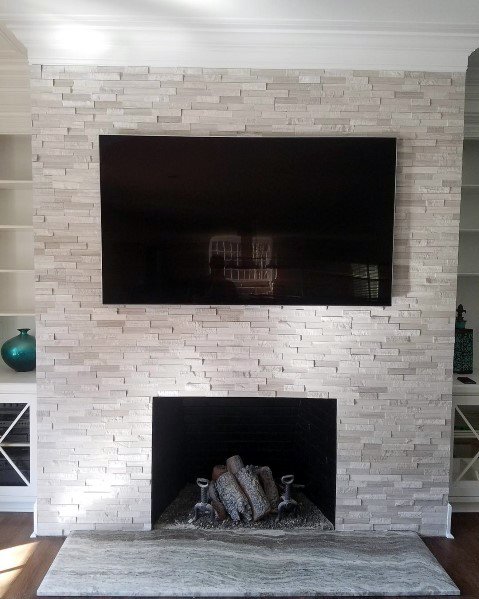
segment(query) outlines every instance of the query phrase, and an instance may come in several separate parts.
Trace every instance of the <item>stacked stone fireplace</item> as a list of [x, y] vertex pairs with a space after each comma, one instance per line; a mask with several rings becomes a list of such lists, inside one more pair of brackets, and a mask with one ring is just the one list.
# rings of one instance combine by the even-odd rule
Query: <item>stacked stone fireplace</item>
[[[180, 447], [166, 424], [178, 410], [200, 410], [210, 401], [269, 401], [273, 407], [301, 400], [324, 406], [337, 399], [337, 452], [335, 480], [323, 484], [324, 463], [319, 464], [311, 480], [330, 496], [322, 506], [339, 530], [414, 530], [442, 536], [446, 531], [450, 458], [452, 367], [463, 129], [464, 74], [397, 71], [356, 71], [229, 69], [33, 65], [32, 70], [34, 207], [38, 376], [38, 533], [60, 535], [76, 529], [147, 530], [186, 476], [205, 475], [220, 456], [196, 451], [206, 433], [200, 426], [190, 433], [189, 447]], [[383, 135], [398, 137], [397, 186], [394, 240], [393, 298], [391, 307], [110, 306], [102, 304], [100, 222], [99, 133], [198, 135]], [[287, 463], [302, 440], [291, 441], [284, 426], [276, 436], [285, 450], [267, 457], [277, 473], [299, 473], [303, 465], [300, 459]], [[221, 460], [242, 452], [245, 462], [258, 463], [269, 444], [241, 447], [237, 443], [221, 450]], [[195, 463], [190, 471], [177, 467], [184, 450]], [[158, 489], [162, 462], [168, 482], [176, 481], [167, 491]], [[159, 401], [170, 414], [157, 419]]]

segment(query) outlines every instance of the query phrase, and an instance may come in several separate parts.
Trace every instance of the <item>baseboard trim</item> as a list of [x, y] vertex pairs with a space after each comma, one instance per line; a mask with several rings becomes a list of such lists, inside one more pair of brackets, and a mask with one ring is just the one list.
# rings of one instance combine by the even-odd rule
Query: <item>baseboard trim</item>
[[452, 509], [452, 506], [449, 502], [447, 505], [447, 510], [446, 531], [446, 538], [450, 539], [454, 539], [454, 537], [451, 532]]
[[0, 501], [0, 512], [13, 512], [30, 513], [34, 513], [36, 500], [29, 500], [27, 501]]

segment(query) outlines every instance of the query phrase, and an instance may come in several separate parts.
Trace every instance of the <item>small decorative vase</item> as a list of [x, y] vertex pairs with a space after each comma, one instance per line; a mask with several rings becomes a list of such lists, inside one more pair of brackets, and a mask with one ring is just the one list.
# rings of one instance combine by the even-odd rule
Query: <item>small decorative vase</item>
[[453, 372], [457, 374], [473, 374], [473, 329], [463, 328], [456, 328], [455, 333], [454, 355], [453, 366]]
[[35, 337], [28, 334], [29, 328], [17, 329], [21, 334], [6, 341], [1, 348], [1, 356], [6, 364], [17, 372], [26, 372], [34, 370], [36, 365], [36, 346]]

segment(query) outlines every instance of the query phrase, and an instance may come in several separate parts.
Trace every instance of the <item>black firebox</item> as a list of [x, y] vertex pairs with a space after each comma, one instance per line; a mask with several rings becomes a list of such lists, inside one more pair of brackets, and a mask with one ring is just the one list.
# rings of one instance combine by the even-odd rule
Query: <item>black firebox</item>
[[334, 525], [335, 519], [337, 435], [337, 403], [335, 399], [243, 397], [156, 397], [153, 403], [152, 449], [152, 525], [187, 483], [194, 483], [197, 477], [211, 478], [212, 465], [225, 463], [227, 457], [240, 454], [245, 464], [268, 465], [277, 479], [286, 474], [294, 474], [296, 482], [304, 486], [303, 492]]

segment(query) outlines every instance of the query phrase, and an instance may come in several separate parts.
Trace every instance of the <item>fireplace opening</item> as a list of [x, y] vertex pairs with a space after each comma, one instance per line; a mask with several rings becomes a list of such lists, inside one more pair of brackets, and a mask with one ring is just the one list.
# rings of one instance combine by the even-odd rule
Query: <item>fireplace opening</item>
[[[281, 486], [281, 477], [294, 474], [294, 483], [291, 489], [291, 497], [299, 500], [300, 510], [310, 505], [327, 519], [330, 529], [335, 521], [336, 482], [336, 425], [337, 407], [335, 399], [232, 397], [156, 397], [153, 403], [152, 450], [152, 527], [166, 514], [173, 513], [177, 522], [188, 522], [193, 512], [195, 502], [200, 501], [200, 490], [195, 484], [199, 477], [211, 480], [213, 466], [226, 463], [228, 457], [240, 455], [245, 465], [269, 466], [281, 495], [286, 491]], [[284, 521], [289, 522], [286, 514]]]

